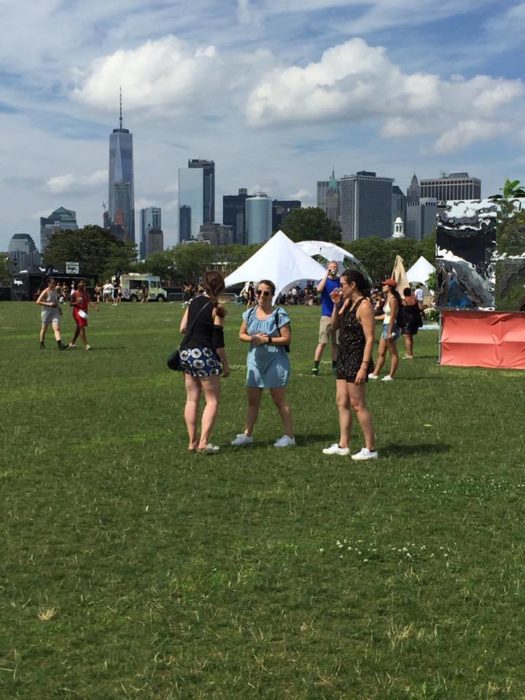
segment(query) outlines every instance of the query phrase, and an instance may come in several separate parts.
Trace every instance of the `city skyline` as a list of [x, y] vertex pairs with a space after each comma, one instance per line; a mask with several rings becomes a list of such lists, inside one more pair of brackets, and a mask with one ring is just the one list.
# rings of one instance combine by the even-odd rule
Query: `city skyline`
[[498, 193], [506, 177], [525, 180], [525, 128], [520, 117], [525, 103], [525, 70], [517, 57], [525, 24], [525, 3], [515, 0], [503, 4], [494, 0], [422, 1], [415, 6], [407, 0], [354, 2], [350, 0], [240, 0], [219, 8], [210, 0], [196, 0], [188, 12], [182, 2], [139, 3], [135, 0], [84, 4], [46, 0], [36, 6], [7, 5], [1, 12], [4, 39], [0, 48], [0, 121], [3, 135], [0, 198], [5, 204], [0, 217], [0, 249], [6, 250], [12, 234], [24, 231], [38, 241], [39, 219], [60, 207], [76, 211], [79, 225], [102, 223], [102, 204], [108, 196], [107, 139], [118, 112], [119, 86], [123, 89], [127, 129], [134, 133], [135, 211], [152, 206], [162, 207], [166, 247], [176, 243], [178, 210], [177, 172], [190, 158], [205, 157], [216, 161], [216, 221], [222, 221], [222, 197], [245, 187], [251, 193], [264, 190], [272, 199], [301, 200], [304, 206], [316, 205], [316, 183], [335, 169], [340, 178], [366, 169], [391, 178], [405, 193], [414, 172], [422, 179], [439, 177], [442, 172], [467, 172], [483, 181], [482, 196]]

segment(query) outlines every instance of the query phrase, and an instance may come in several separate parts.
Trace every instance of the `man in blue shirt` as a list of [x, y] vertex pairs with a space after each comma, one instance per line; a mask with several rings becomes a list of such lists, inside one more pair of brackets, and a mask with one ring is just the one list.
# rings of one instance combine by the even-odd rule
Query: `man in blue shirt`
[[315, 352], [314, 359], [314, 365], [312, 369], [312, 375], [317, 376], [319, 372], [319, 365], [325, 346], [331, 339], [332, 355], [332, 367], [334, 371], [336, 367], [337, 353], [337, 342], [336, 333], [332, 332], [331, 319], [333, 304], [329, 294], [335, 289], [339, 289], [340, 283], [338, 272], [338, 264], [334, 261], [328, 262], [326, 274], [317, 286], [317, 292], [321, 294], [321, 314], [318, 345]]

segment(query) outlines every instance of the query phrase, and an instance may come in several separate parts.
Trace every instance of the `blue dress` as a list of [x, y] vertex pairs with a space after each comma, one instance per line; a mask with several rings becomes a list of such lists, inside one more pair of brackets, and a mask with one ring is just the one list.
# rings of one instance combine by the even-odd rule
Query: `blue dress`
[[[287, 386], [290, 378], [290, 365], [287, 353], [283, 345], [262, 344], [257, 346], [251, 345], [247, 357], [247, 386], [261, 388], [278, 388]], [[248, 335], [254, 335], [260, 333], [277, 337], [281, 334], [278, 329], [290, 323], [289, 316], [281, 307], [277, 307], [266, 320], [259, 320], [256, 315], [256, 308], [252, 307], [243, 313], [243, 318], [246, 322]]]

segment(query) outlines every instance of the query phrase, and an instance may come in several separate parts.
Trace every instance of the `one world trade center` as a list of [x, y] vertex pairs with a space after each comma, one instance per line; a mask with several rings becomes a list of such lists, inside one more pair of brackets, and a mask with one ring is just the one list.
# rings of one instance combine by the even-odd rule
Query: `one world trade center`
[[120, 100], [120, 111], [119, 128], [114, 129], [110, 137], [108, 210], [107, 214], [109, 227], [118, 239], [135, 243], [134, 181], [133, 164], [133, 137], [129, 130], [123, 128], [122, 107], [122, 94]]

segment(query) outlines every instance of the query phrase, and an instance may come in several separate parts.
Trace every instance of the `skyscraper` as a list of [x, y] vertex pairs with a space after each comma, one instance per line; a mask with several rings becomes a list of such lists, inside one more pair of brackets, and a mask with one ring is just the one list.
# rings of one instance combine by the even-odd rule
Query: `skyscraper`
[[407, 216], [405, 224], [405, 230], [407, 237], [417, 240], [420, 240], [430, 233], [436, 225], [437, 205], [437, 198], [433, 197], [422, 197], [422, 189], [416, 175], [414, 174], [407, 192]]
[[345, 176], [340, 180], [341, 190], [341, 224], [343, 241], [352, 241], [360, 238], [373, 237], [389, 238], [392, 234], [393, 225], [392, 210], [392, 178], [377, 177], [375, 172], [363, 171], [358, 171], [355, 175]]
[[204, 173], [203, 169], [180, 168], [178, 172], [179, 221], [179, 243], [192, 239], [196, 239], [200, 231], [200, 227], [204, 222], [204, 204], [203, 191]]
[[317, 207], [323, 210], [331, 221], [340, 224], [341, 212], [341, 185], [340, 181], [336, 179], [334, 168], [332, 172], [330, 179], [326, 181], [317, 181]]
[[110, 137], [109, 164], [109, 179], [108, 200], [107, 223], [115, 235], [122, 240], [135, 242], [134, 180], [133, 163], [133, 137], [129, 130], [123, 128], [122, 105], [122, 93], [120, 99], [120, 106], [119, 129], [114, 129]]
[[260, 192], [246, 198], [246, 215], [247, 243], [252, 244], [264, 243], [271, 237], [272, 229], [272, 202], [266, 193]]
[[440, 178], [432, 178], [420, 180], [421, 198], [433, 198], [439, 201], [474, 199], [481, 199], [481, 180], [475, 177], [471, 177], [465, 172], [458, 172], [444, 175]]
[[8, 255], [11, 271], [14, 273], [25, 270], [34, 265], [40, 265], [40, 255], [38, 250], [31, 235], [23, 233], [18, 233], [13, 235], [9, 243]]
[[40, 249], [43, 254], [49, 242], [54, 233], [59, 230], [74, 230], [78, 229], [75, 211], [65, 209], [64, 207], [59, 207], [50, 214], [49, 217], [40, 217]]
[[188, 168], [193, 169], [201, 169], [203, 172], [203, 219], [202, 223], [213, 223], [215, 220], [215, 162], [201, 159], [193, 159], [188, 161]]
[[231, 227], [233, 234], [233, 242], [237, 244], [246, 244], [246, 200], [248, 196], [247, 188], [240, 188], [237, 195], [223, 195], [223, 225]]
[[144, 259], [155, 252], [161, 252], [163, 249], [163, 235], [161, 217], [161, 210], [158, 206], [141, 209], [141, 230], [140, 257]]
[[272, 205], [272, 231], [275, 232], [280, 229], [288, 216], [294, 209], [301, 209], [301, 201], [297, 200], [273, 200]]

